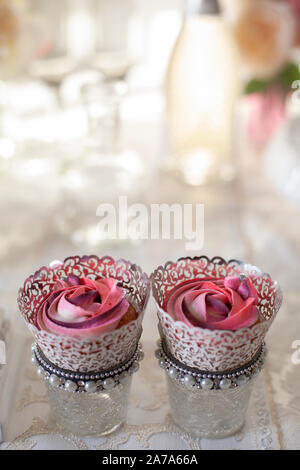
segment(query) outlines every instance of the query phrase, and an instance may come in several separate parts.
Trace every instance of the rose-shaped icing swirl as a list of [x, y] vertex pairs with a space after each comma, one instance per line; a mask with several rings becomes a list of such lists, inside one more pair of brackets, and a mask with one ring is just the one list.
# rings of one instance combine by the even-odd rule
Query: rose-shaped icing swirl
[[244, 327], [248, 327], [256, 323], [259, 317], [259, 313], [257, 308], [258, 298], [257, 292], [248, 276], [238, 276], [226, 277], [222, 279], [206, 278], [208, 279], [195, 279], [186, 281], [180, 284], [171, 290], [165, 300], [163, 307], [166, 312], [175, 320], [184, 322], [191, 327], [199, 327], [211, 329], [216, 329], [237, 330]]
[[66, 279], [58, 281], [50, 295], [45, 299], [35, 314], [35, 325], [38, 329], [61, 335], [93, 337], [114, 330], [129, 308], [129, 304], [125, 297], [125, 290], [117, 286], [117, 282], [114, 278], [109, 278], [93, 280], [88, 278], [79, 278], [74, 275], [70, 275]]

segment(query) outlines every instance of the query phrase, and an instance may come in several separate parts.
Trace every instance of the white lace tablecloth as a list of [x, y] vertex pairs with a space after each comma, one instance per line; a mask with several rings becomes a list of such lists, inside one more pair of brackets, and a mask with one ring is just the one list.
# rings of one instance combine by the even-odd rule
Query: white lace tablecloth
[[[134, 376], [127, 422], [118, 432], [109, 436], [95, 439], [81, 439], [62, 430], [51, 419], [43, 382], [37, 377], [30, 360], [30, 349], [31, 339], [17, 312], [16, 300], [17, 290], [27, 275], [42, 265], [75, 253], [88, 254], [92, 251], [99, 255], [108, 254], [133, 260], [149, 272], [159, 264], [186, 254], [183, 241], [147, 241], [140, 245], [125, 245], [93, 249], [84, 247], [77, 249], [51, 231], [52, 224], [46, 216], [37, 218], [36, 223], [39, 228], [45, 224], [44, 235], [30, 247], [9, 252], [3, 257], [0, 272], [0, 304], [9, 310], [12, 321], [11, 333], [8, 346], [8, 366], [4, 368], [0, 391], [0, 417], [3, 433], [2, 449], [296, 449], [300, 447], [300, 366], [292, 362], [292, 343], [300, 338], [300, 319], [299, 315], [300, 293], [300, 213], [292, 203], [276, 193], [258, 169], [261, 165], [240, 149], [241, 170], [237, 181], [228, 188], [186, 188], [162, 172], [155, 176], [150, 193], [145, 196], [148, 201], [159, 202], [201, 202], [205, 204], [205, 242], [202, 254], [213, 255], [246, 260], [271, 273], [281, 284], [284, 295], [284, 304], [267, 337], [269, 352], [266, 367], [255, 385], [244, 428], [234, 436], [221, 440], [194, 439], [183, 433], [173, 424], [169, 414], [165, 378], [154, 357], [155, 344], [158, 337], [156, 326], [157, 321], [153, 301], [149, 302], [145, 317], [143, 339], [145, 358], [138, 373]], [[150, 149], [153, 137], [147, 128], [145, 135], [139, 130], [135, 146]], [[30, 221], [33, 232], [36, 228]]]

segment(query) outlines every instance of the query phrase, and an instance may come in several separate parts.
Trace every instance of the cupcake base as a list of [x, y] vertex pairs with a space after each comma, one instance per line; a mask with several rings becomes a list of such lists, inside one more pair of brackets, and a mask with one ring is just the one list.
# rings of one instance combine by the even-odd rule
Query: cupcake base
[[56, 421], [71, 433], [82, 436], [103, 436], [112, 433], [122, 425], [126, 419], [132, 377], [130, 375], [125, 382], [111, 389], [104, 392], [88, 393], [70, 393], [69, 391], [55, 387], [48, 381], [45, 382], [51, 411]]
[[122, 425], [126, 419], [129, 398], [132, 379], [132, 375], [139, 370], [139, 363], [144, 357], [140, 344], [136, 345], [134, 354], [125, 362], [118, 365], [115, 369], [96, 371], [85, 374], [59, 368], [49, 361], [43, 354], [38, 346], [34, 344], [32, 348], [32, 362], [37, 365], [37, 374], [44, 380], [52, 413], [56, 421], [67, 430], [77, 435], [84, 436], [101, 436], [106, 435], [114, 431]]
[[255, 379], [248, 382], [244, 385], [233, 389], [223, 390], [194, 390], [172, 378], [166, 371], [169, 400], [172, 417], [176, 425], [189, 434], [195, 437], [212, 439], [223, 438], [234, 434], [243, 427], [253, 385]]

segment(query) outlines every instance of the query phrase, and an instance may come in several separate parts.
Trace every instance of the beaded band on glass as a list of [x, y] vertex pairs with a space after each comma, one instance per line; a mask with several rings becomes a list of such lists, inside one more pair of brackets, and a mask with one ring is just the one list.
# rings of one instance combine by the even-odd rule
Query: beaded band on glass
[[32, 344], [32, 362], [37, 365], [37, 372], [39, 376], [44, 378], [44, 380], [49, 381], [51, 385], [70, 392], [83, 392], [92, 393], [110, 390], [116, 386], [123, 383], [128, 380], [129, 376], [138, 371], [139, 367], [139, 362], [143, 359], [144, 355], [141, 344], [138, 343], [136, 350], [129, 360], [121, 364], [115, 368], [103, 371], [87, 373], [81, 373], [59, 368], [52, 363], [46, 358], [37, 344]]
[[164, 341], [159, 340], [158, 343], [159, 349], [154, 352], [159, 361], [159, 365], [168, 373], [170, 377], [194, 389], [213, 390], [224, 390], [241, 386], [245, 384], [256, 376], [263, 369], [266, 353], [266, 347], [263, 342], [253, 359], [242, 367], [232, 370], [222, 371], [224, 372], [217, 371], [213, 372], [190, 368], [175, 359], [167, 349]]

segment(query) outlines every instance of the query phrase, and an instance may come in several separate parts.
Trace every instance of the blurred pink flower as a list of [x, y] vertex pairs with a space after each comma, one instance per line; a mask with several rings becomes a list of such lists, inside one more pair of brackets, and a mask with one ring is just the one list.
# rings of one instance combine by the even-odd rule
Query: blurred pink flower
[[291, 7], [293, 11], [294, 17], [297, 23], [296, 28], [296, 34], [295, 43], [296, 45], [300, 45], [300, 0], [286, 0], [287, 2]]
[[248, 134], [253, 144], [261, 150], [284, 119], [286, 114], [285, 95], [278, 89], [271, 88], [265, 92], [251, 94], [246, 97], [250, 106], [250, 112], [248, 124]]
[[291, 6], [296, 14], [298, 14], [300, 18], [300, 0], [286, 0]]

